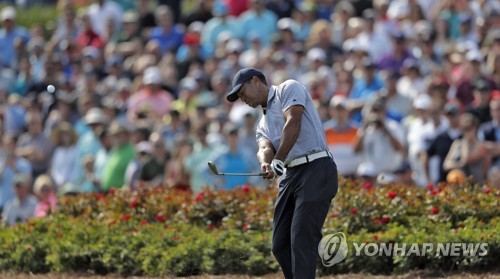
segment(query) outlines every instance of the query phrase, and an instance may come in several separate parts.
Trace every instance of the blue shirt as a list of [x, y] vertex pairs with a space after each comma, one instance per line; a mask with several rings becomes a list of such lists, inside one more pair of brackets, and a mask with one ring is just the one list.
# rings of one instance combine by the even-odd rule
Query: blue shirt
[[17, 60], [16, 55], [15, 47], [14, 46], [14, 42], [17, 38], [21, 38], [26, 44], [30, 38], [29, 32], [24, 28], [20, 27], [14, 27], [13, 31], [8, 34], [5, 28], [0, 29], [0, 61], [3, 66], [8, 67], [12, 67]]
[[268, 10], [263, 11], [260, 16], [253, 10], [249, 10], [244, 13], [240, 16], [241, 32], [240, 37], [244, 38], [248, 34], [253, 33], [257, 34], [264, 47], [270, 45], [271, 40], [272, 36], [277, 30], [277, 19], [276, 15], [272, 12]]
[[[245, 157], [244, 153], [238, 150], [235, 154], [228, 151], [221, 155], [215, 162], [220, 172], [233, 173], [246, 173], [251, 171]], [[223, 176], [224, 181], [223, 186], [224, 189], [232, 189], [237, 186], [241, 186], [248, 183], [248, 177], [242, 176]]]
[[152, 28], [150, 39], [158, 42], [162, 54], [166, 54], [167, 52], [172, 50], [176, 51], [178, 47], [182, 44], [184, 36], [183, 32], [177, 27], [173, 26], [168, 34], [164, 34], [163, 28], [159, 27]]
[[[354, 84], [349, 97], [351, 99], [364, 99], [366, 100], [379, 90], [383, 88], [384, 85], [382, 80], [377, 76], [369, 83], [363, 78], [354, 80]], [[362, 116], [360, 111], [357, 111], [352, 114], [352, 119], [358, 126], [361, 122]]]
[[213, 51], [209, 54], [213, 53], [214, 46], [216, 46], [218, 37], [222, 32], [226, 31], [230, 32], [234, 36], [239, 36], [238, 24], [236, 20], [232, 17], [227, 17], [225, 21], [221, 20], [221, 18], [214, 17], [208, 21], [205, 25], [201, 36], [201, 40], [202, 46], [208, 50]]
[[31, 165], [26, 159], [22, 158], [16, 158], [15, 160], [16, 172], [8, 165], [6, 165], [6, 159], [4, 154], [0, 159], [0, 207], [3, 207], [7, 201], [12, 200], [15, 196], [13, 186], [13, 181], [15, 173], [20, 173], [27, 174], [31, 175], [32, 171]]

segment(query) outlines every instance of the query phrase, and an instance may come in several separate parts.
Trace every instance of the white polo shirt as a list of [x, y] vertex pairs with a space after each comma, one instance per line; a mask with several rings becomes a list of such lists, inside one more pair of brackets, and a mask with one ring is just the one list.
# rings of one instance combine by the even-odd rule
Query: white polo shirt
[[322, 151], [328, 150], [325, 134], [323, 130], [321, 121], [318, 113], [309, 94], [303, 85], [294, 80], [288, 80], [277, 86], [270, 86], [267, 105], [257, 127], [256, 134], [257, 141], [265, 139], [270, 140], [276, 152], [280, 145], [282, 133], [285, 123], [285, 119], [284, 112], [292, 106], [299, 105], [304, 107], [304, 112], [302, 117], [301, 128], [295, 145], [293, 146], [284, 162], [287, 163], [296, 158]]

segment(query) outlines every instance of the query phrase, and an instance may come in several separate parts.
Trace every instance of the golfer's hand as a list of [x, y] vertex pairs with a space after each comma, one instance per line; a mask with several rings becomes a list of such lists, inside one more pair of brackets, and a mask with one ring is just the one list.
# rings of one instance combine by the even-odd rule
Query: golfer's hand
[[262, 164], [261, 165], [261, 172], [264, 173], [263, 178], [266, 179], [272, 179], [276, 176], [274, 172], [273, 172], [269, 163], [264, 163]]

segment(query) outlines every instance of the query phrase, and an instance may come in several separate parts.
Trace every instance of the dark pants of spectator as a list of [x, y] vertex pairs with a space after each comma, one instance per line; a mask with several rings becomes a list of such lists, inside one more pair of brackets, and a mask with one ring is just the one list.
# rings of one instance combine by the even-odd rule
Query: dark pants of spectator
[[337, 166], [332, 158], [327, 157], [318, 159], [312, 162], [287, 169], [285, 175], [280, 182], [278, 195], [275, 205], [273, 225], [273, 237], [272, 250], [274, 255], [279, 263], [286, 278], [304, 279], [315, 278], [318, 253], [318, 245], [322, 237], [321, 231], [333, 198], [337, 194], [338, 187]]

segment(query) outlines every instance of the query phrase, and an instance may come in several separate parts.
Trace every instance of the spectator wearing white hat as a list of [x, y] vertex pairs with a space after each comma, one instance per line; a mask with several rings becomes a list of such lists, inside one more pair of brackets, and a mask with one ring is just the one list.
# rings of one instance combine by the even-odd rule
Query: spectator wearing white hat
[[339, 174], [347, 176], [354, 175], [361, 160], [360, 156], [354, 152], [354, 142], [356, 137], [357, 129], [351, 122], [349, 116], [349, 111], [346, 98], [347, 97], [338, 95], [332, 98], [329, 105], [329, 114], [332, 119], [324, 123], [324, 128], [327, 142], [329, 149], [333, 156], [337, 161], [337, 166]]
[[14, 7], [10, 6], [5, 6], [0, 13], [0, 19], [2, 22], [3, 27], [0, 31], [0, 64], [4, 67], [10, 68], [14, 66], [17, 61], [17, 57], [14, 44], [17, 39], [21, 39], [25, 43], [29, 42], [30, 36], [26, 29], [22, 27], [16, 26], [16, 11]]
[[153, 117], [153, 119], [160, 119], [169, 112], [173, 101], [173, 97], [171, 93], [163, 90], [161, 86], [163, 77], [158, 67], [149, 67], [144, 71], [143, 78], [143, 82], [144, 88], [131, 96], [128, 105], [128, 111], [127, 113], [129, 121], [134, 123], [139, 119], [144, 118], [147, 116]]
[[30, 218], [34, 216], [35, 209], [38, 203], [38, 199], [34, 195], [30, 194], [31, 182], [31, 176], [27, 174], [19, 173], [15, 175], [12, 187], [14, 187], [15, 197], [7, 202], [4, 207], [2, 214], [2, 221], [6, 223], [7, 225], [12, 226], [18, 223], [24, 223]]

